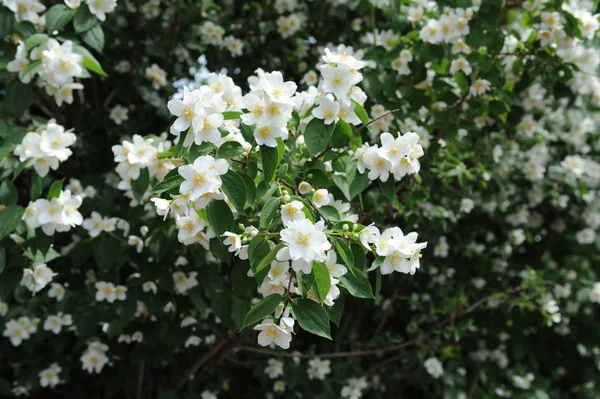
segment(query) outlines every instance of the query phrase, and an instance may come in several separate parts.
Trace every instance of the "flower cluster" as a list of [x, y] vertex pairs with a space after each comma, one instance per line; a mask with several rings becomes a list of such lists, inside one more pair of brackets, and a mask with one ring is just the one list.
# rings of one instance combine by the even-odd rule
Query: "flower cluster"
[[40, 321], [38, 318], [31, 319], [25, 316], [22, 316], [17, 319], [13, 319], [6, 322], [4, 328], [3, 336], [8, 338], [13, 346], [18, 347], [24, 341], [29, 339], [31, 335], [37, 333], [37, 327]]
[[60, 106], [64, 102], [70, 105], [73, 101], [73, 91], [83, 89], [83, 85], [73, 80], [84, 76], [83, 56], [77, 53], [72, 41], [68, 40], [61, 44], [56, 39], [50, 38], [40, 45], [28, 50], [23, 42], [19, 43], [15, 57], [7, 66], [8, 71], [18, 73], [20, 80], [24, 83], [29, 83], [38, 74], [37, 84], [45, 88], [47, 94], [53, 96], [56, 104]]
[[224, 37], [225, 29], [221, 26], [211, 21], [206, 21], [200, 26], [199, 31], [203, 42], [207, 43], [214, 46], [227, 49], [230, 53], [231, 57], [234, 58], [242, 55], [244, 43], [243, 41], [231, 35]]
[[39, 14], [46, 10], [46, 6], [38, 0], [2, 0], [2, 5], [6, 7], [15, 14], [17, 20], [22, 21], [26, 21], [30, 22], [34, 24], [42, 24], [43, 19]]
[[41, 198], [29, 203], [24, 213], [23, 217], [28, 227], [33, 229], [41, 227], [42, 231], [49, 236], [53, 235], [56, 232], [64, 232], [68, 231], [73, 227], [83, 224], [83, 217], [78, 209], [81, 205], [83, 200], [81, 196], [77, 195], [72, 195], [70, 191], [64, 190], [56, 197], [49, 200]]
[[[117, 186], [118, 189], [125, 191], [125, 195], [132, 200], [132, 206], [136, 206], [139, 202], [135, 197], [131, 187], [132, 181], [138, 179], [143, 169], [147, 169], [149, 178], [155, 178], [159, 181], [163, 180], [169, 171], [173, 170], [177, 166], [170, 158], [159, 158], [158, 153], [168, 151], [171, 146], [170, 142], [161, 137], [145, 138], [139, 135], [133, 135], [132, 141], [123, 140], [121, 144], [112, 146], [114, 161], [118, 163], [116, 171], [121, 179]], [[144, 194], [141, 201], [148, 200], [149, 194]]]
[[103, 282], [105, 281], [100, 281], [95, 283], [96, 292], [95, 297], [96, 301], [100, 302], [103, 301], [107, 301], [108, 303], [112, 303], [117, 300], [122, 301], [126, 300], [127, 287], [122, 285], [117, 285], [116, 287], [113, 283]]
[[442, 14], [439, 19], [429, 18], [426, 24], [422, 27], [419, 33], [420, 38], [424, 41], [432, 44], [447, 43], [455, 43], [463, 40], [470, 33], [469, 22], [473, 17], [475, 10], [473, 7], [463, 8], [451, 9], [446, 13]]
[[76, 135], [70, 130], [65, 131], [64, 127], [56, 123], [56, 120], [49, 120], [47, 124], [37, 128], [35, 132], [28, 132], [23, 138], [20, 144], [14, 150], [14, 155], [19, 157], [20, 162], [26, 162], [28, 167], [33, 166], [37, 174], [43, 177], [47, 175], [50, 169], [55, 170], [59, 167], [60, 162], [64, 162], [72, 155], [72, 151], [68, 148], [76, 142]]
[[373, 180], [379, 179], [383, 182], [386, 182], [391, 174], [396, 181], [401, 180], [404, 176], [418, 173], [420, 169], [420, 164], [419, 160], [424, 154], [422, 146], [418, 144], [420, 137], [415, 133], [410, 131], [396, 138], [391, 134], [386, 132], [380, 135], [381, 142], [381, 146], [365, 144], [356, 151], [355, 155], [357, 159], [357, 168], [360, 173], [365, 173], [368, 169], [368, 179]]
[[242, 102], [243, 107], [249, 111], [241, 116], [242, 122], [249, 126], [254, 126], [254, 131], [253, 135], [257, 144], [272, 147], [277, 147], [277, 139], [287, 140], [288, 136], [287, 123], [292, 119], [292, 111], [294, 104], [292, 97], [296, 93], [297, 86], [294, 82], [284, 81], [283, 75], [279, 72], [266, 73], [259, 69], [258, 74], [250, 83], [250, 92], [243, 97]]

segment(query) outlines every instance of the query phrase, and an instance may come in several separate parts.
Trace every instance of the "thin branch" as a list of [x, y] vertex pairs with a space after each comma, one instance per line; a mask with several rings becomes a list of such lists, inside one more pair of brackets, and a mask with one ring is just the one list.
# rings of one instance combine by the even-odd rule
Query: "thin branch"
[[364, 124], [353, 132], [353, 135], [361, 131], [367, 127], [369, 125], [377, 121], [378, 120], [383, 118], [393, 113], [401, 111], [401, 109], [396, 109], [394, 110], [388, 111], [380, 116], [369, 121], [365, 124]]
[[145, 366], [145, 359], [141, 359], [138, 369], [138, 378], [137, 391], [136, 398], [138, 399], [142, 399], [143, 389], [144, 376]]
[[227, 339], [223, 339], [213, 346], [210, 351], [204, 354], [192, 367], [185, 371], [184, 375], [179, 381], [176, 386], [175, 391], [181, 390], [189, 380], [192, 375], [193, 375], [200, 369], [212, 358], [230, 341]]

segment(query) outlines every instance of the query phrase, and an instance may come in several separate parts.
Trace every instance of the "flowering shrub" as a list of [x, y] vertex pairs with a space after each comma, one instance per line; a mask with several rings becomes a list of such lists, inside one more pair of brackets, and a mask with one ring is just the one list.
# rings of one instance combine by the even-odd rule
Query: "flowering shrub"
[[600, 294], [599, 270], [600, 184], [598, 2], [582, 0], [456, 0], [443, 3], [423, 0], [230, 1], [216, 2], [95, 0], [77, 1], [3, 0], [0, 10], [0, 69], [3, 98], [0, 108], [0, 348], [0, 395], [42, 397], [259, 397], [388, 398], [404, 396], [458, 398], [526, 398], [595, 397], [600, 353], [593, 331]]

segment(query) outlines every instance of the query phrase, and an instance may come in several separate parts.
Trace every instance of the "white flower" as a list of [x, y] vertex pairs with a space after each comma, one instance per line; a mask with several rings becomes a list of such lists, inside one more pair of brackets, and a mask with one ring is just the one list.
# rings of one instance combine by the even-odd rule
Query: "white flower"
[[53, 388], [58, 385], [60, 380], [58, 374], [63, 370], [57, 363], [53, 363], [50, 367], [39, 372], [40, 382], [40, 387], [48, 387]]
[[83, 221], [82, 227], [87, 230], [91, 237], [96, 237], [104, 231], [104, 226], [103, 219], [101, 215], [95, 211], [93, 211], [90, 218]]
[[436, 379], [442, 376], [444, 373], [443, 367], [441, 362], [436, 358], [432, 357], [433, 358], [428, 358], [424, 363], [424, 365], [428, 373]]
[[114, 291], [115, 299], [120, 300], [122, 301], [126, 299], [126, 297], [127, 287], [126, 287], [122, 285], [118, 285], [114, 287]]
[[281, 218], [284, 226], [287, 226], [289, 222], [296, 220], [301, 220], [306, 219], [306, 215], [303, 210], [304, 206], [301, 201], [294, 200], [284, 205], [281, 210]]
[[44, 263], [40, 263], [33, 266], [33, 270], [28, 268], [23, 270], [23, 275], [21, 280], [21, 284], [28, 288], [31, 292], [35, 293], [41, 290], [48, 284], [51, 282], [53, 277], [57, 275]]
[[339, 115], [340, 105], [334, 100], [330, 96], [322, 95], [314, 103], [318, 106], [312, 110], [312, 115], [316, 118], [324, 120], [324, 124], [329, 125], [338, 121]]
[[189, 277], [184, 274], [186, 273], [180, 272], [175, 272], [172, 276], [176, 289], [179, 294], [184, 294], [190, 289], [198, 285], [198, 281], [196, 280], [197, 272], [190, 272]]
[[105, 21], [106, 17], [106, 14], [112, 12], [116, 8], [117, 4], [117, 0], [86, 0], [90, 13], [94, 15], [101, 21]]
[[331, 248], [331, 244], [323, 231], [325, 226], [322, 220], [313, 225], [308, 219], [298, 220], [290, 221], [285, 229], [280, 232], [281, 239], [288, 245], [278, 252], [277, 259], [281, 261], [292, 259], [292, 267], [295, 271], [302, 270], [306, 273], [310, 273], [312, 261], [323, 262], [326, 258], [325, 252]]
[[331, 201], [331, 197], [329, 193], [326, 189], [320, 189], [314, 192], [312, 200], [315, 207], [319, 208], [323, 206], [329, 205]]
[[185, 349], [186, 348], [190, 346], [197, 346], [203, 341], [199, 337], [192, 335], [193, 336], [189, 336], [184, 345]]
[[467, 76], [471, 74], [472, 73], [472, 69], [469, 63], [465, 58], [461, 57], [458, 58], [454, 59], [451, 64], [450, 72], [453, 76], [454, 75], [459, 71], [460, 71], [464, 72]]
[[110, 303], [114, 302], [116, 299], [115, 287], [114, 284], [100, 281], [95, 283], [95, 287], [97, 290], [95, 297], [96, 301], [101, 301], [105, 300]]
[[595, 282], [593, 286], [592, 290], [590, 293], [590, 301], [594, 303], [600, 303], [600, 282]]
[[531, 388], [531, 384], [535, 378], [533, 374], [532, 373], [528, 373], [525, 377], [518, 376], [516, 375], [512, 377], [512, 380], [515, 387], [525, 390]]
[[576, 238], [579, 244], [590, 244], [594, 242], [596, 238], [596, 234], [594, 230], [590, 228], [586, 228], [576, 233]]
[[164, 216], [163, 220], [164, 218], [165, 220], [167, 216], [170, 208], [170, 202], [167, 200], [160, 198], [151, 198], [151, 200], [154, 204], [156, 208], [156, 211], [159, 216]]
[[9, 338], [12, 345], [16, 347], [20, 345], [22, 341], [30, 338], [30, 333], [26, 326], [24, 326], [16, 320], [9, 320], [5, 325], [5, 329], [2, 336]]
[[131, 246], [135, 246], [136, 250], [137, 253], [141, 253], [143, 249], [144, 245], [144, 241], [139, 237], [134, 235], [129, 235], [127, 243]]
[[255, 326], [254, 329], [260, 331], [258, 338], [258, 344], [262, 346], [267, 346], [274, 343], [283, 349], [288, 349], [292, 338], [291, 333], [286, 329], [274, 324], [272, 320], [268, 319], [264, 319], [263, 322]]
[[308, 361], [309, 367], [307, 371], [308, 377], [311, 380], [316, 379], [320, 380], [324, 380], [327, 375], [331, 373], [331, 367], [330, 369], [331, 361], [329, 360], [322, 360], [319, 358], [315, 358]]
[[185, 165], [178, 168], [179, 173], [185, 180], [180, 187], [180, 193], [185, 194], [190, 193], [189, 199], [194, 201], [205, 194], [216, 192], [222, 184], [220, 176], [228, 172], [229, 164], [224, 159], [215, 160], [212, 156], [199, 156], [192, 165]]
[[124, 122], [128, 120], [128, 109], [120, 105], [115, 105], [110, 111], [109, 118], [115, 122], [115, 124], [120, 125]]
[[92, 342], [94, 343], [89, 344], [87, 349], [84, 353], [80, 359], [82, 363], [82, 369], [86, 371], [91, 374], [95, 372], [95, 373], [99, 374], [102, 370], [109, 360], [105, 353], [108, 349], [107, 346], [96, 342]]
[[201, 398], [199, 399], [218, 399], [217, 395], [214, 393], [207, 390], [206, 390], [201, 393]]
[[142, 286], [143, 291], [146, 292], [151, 292], [154, 294], [158, 293], [157, 292], [157, 286], [154, 282], [148, 281], [149, 282], [145, 282]]
[[7, 313], [9, 308], [8, 309], [8, 304], [4, 302], [0, 301], [0, 317], [4, 317]]
[[477, 79], [471, 86], [469, 90], [470, 94], [475, 97], [483, 94], [490, 90], [491, 84], [490, 82], [484, 79]]
[[468, 214], [473, 210], [475, 203], [472, 199], [468, 198], [463, 198], [461, 201], [460, 211]]
[[224, 232], [223, 237], [227, 237], [223, 242], [224, 245], [228, 245], [228, 252], [234, 252], [236, 253], [240, 251], [241, 247], [241, 237], [234, 233], [230, 232]]
[[283, 362], [276, 359], [270, 358], [272, 359], [268, 359], [268, 366], [265, 368], [264, 372], [268, 375], [270, 379], [275, 379], [280, 376], [284, 374], [283, 366]]

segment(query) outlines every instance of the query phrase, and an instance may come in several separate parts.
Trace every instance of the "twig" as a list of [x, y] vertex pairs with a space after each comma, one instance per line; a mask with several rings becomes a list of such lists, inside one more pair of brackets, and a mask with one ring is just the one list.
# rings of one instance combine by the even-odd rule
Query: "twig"
[[184, 375], [179, 381], [176, 386], [175, 391], [181, 390], [189, 380], [191, 376], [197, 372], [200, 368], [220, 351], [222, 347], [226, 345], [230, 341], [227, 339], [223, 339], [213, 346], [210, 351], [204, 354], [192, 367], [185, 371]]
[[359, 357], [377, 355], [389, 352], [400, 350], [413, 345], [421, 341], [425, 337], [420, 335], [414, 339], [401, 344], [383, 348], [359, 351], [337, 352], [318, 354], [296, 354], [291, 353], [245, 346], [241, 346], [240, 350], [272, 356], [288, 357], [292, 358], [295, 357], [303, 359], [322, 358], [332, 358], [355, 357]]
[[144, 374], [145, 368], [145, 359], [141, 359], [138, 369], [138, 378], [137, 391], [136, 398], [138, 399], [142, 399], [143, 389]]
[[394, 110], [388, 111], [380, 116], [369, 121], [365, 124], [364, 124], [353, 132], [353, 135], [361, 131], [367, 127], [369, 125], [377, 121], [378, 120], [383, 118], [390, 114], [401, 111], [401, 109], [396, 109]]

